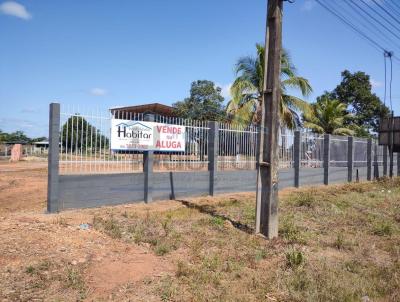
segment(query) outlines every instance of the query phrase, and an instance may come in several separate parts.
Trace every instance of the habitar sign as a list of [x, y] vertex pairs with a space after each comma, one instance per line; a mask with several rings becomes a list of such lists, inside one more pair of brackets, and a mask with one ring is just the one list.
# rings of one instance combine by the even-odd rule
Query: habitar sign
[[111, 119], [111, 150], [133, 150], [144, 151], [148, 150], [172, 152], [174, 151], [179, 152], [185, 151], [185, 126], [173, 125], [159, 123], [116, 119]]

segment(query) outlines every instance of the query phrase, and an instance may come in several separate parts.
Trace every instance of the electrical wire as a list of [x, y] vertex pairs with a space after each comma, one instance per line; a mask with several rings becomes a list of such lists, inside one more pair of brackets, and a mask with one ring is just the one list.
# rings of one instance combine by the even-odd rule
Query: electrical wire
[[397, 18], [400, 18], [400, 10], [397, 9], [399, 8], [394, 7], [393, 4], [387, 1], [385, 2], [388, 7]]
[[384, 52], [384, 81], [384, 104], [386, 107], [386, 103], [387, 87], [387, 74], [386, 57], [386, 52]]
[[[343, 1], [350, 9], [351, 10], [357, 12], [354, 15], [350, 13], [346, 10], [346, 14], [350, 15], [351, 19], [355, 21], [355, 17], [359, 17], [358, 22], [366, 28], [367, 28], [369, 32], [375, 31], [375, 32], [379, 34], [377, 36], [383, 41], [384, 39], [387, 44], [395, 44], [395, 45], [398, 49], [400, 52], [400, 45], [395, 42], [392, 38], [387, 36], [387, 33], [386, 33], [380, 28], [371, 23], [365, 16], [358, 12], [356, 7], [354, 7], [353, 1]], [[345, 7], [341, 7], [342, 11], [342, 15]]]
[[399, 5], [395, 2], [398, 0], [391, 0], [392, 4], [392, 5], [396, 7], [400, 10], [400, 5]]
[[[356, 1], [351, 1], [351, 3], [352, 3], [356, 6], [369, 17], [373, 20], [378, 24], [384, 28], [394, 36], [398, 39], [400, 39], [400, 35], [399, 35], [394, 32], [379, 20], [372, 15], [367, 11], [359, 5], [358, 4]], [[361, 0], [362, 2], [368, 6], [369, 5], [365, 3], [364, 0]]]
[[379, 51], [385, 51], [385, 49], [378, 43], [371, 38], [366, 34], [360, 30], [354, 25], [343, 17], [333, 9], [327, 6], [326, 4], [319, 0], [314, 0], [318, 3], [328, 11], [339, 19], [357, 33], [363, 38], [369, 42], [373, 47]]
[[389, 56], [390, 60], [390, 77], [389, 88], [389, 92], [390, 108], [391, 112], [393, 112], [392, 103], [392, 88], [393, 72], [392, 55]]
[[[375, 36], [370, 36], [370, 32], [366, 33], [351, 21], [333, 7], [329, 5], [321, 0], [314, 0], [330, 13], [336, 17], [343, 23], [349, 27], [372, 46], [381, 53], [386, 51], [387, 46], [382, 46], [382, 44], [377, 42]], [[400, 59], [395, 55], [393, 53], [392, 58], [393, 59], [400, 63]], [[392, 46], [389, 48], [393, 48], [393, 44]], [[376, 26], [373, 27], [376, 28]]]
[[399, 24], [400, 24], [400, 21], [396, 18], [388, 11], [377, 1], [376, 0], [372, 0], [376, 5], [388, 15], [396, 22]]

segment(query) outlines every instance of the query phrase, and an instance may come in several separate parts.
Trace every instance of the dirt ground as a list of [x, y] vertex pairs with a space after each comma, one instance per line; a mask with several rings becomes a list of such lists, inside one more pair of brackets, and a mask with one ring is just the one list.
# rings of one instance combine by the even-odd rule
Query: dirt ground
[[[21, 269], [48, 262], [53, 266], [69, 266], [73, 269], [79, 266], [84, 270], [85, 282], [89, 285], [90, 291], [86, 299], [105, 298], [117, 287], [123, 284], [132, 283], [148, 278], [157, 278], [169, 273], [170, 268], [167, 260], [156, 256], [146, 247], [116, 241], [91, 228], [83, 230], [79, 226], [86, 223], [91, 223], [94, 210], [71, 211], [53, 215], [45, 214], [46, 206], [47, 172], [44, 163], [28, 162], [11, 163], [5, 162], [0, 162], [0, 264], [2, 277], [0, 281], [0, 297], [6, 300], [24, 300], [39, 299], [51, 300], [59, 296], [59, 288], [50, 291], [44, 287], [42, 295], [37, 291], [31, 296], [29, 291], [21, 290], [21, 284], [14, 284], [10, 291], [8, 281], [16, 281], [7, 277], [16, 274], [24, 274]], [[68, 298], [68, 289], [63, 295], [63, 299], [74, 300], [73, 295]], [[141, 205], [137, 208], [142, 210], [148, 207]], [[166, 203], [161, 203], [158, 207], [166, 207]], [[26, 277], [19, 281], [25, 283]], [[123, 206], [127, 209], [133, 205]]]
[[[122, 286], [132, 286], [145, 280], [159, 279], [168, 274], [174, 274], [175, 260], [171, 259], [172, 255], [161, 257], [156, 256], [148, 244], [137, 245], [113, 239], [91, 227], [92, 221], [95, 215], [110, 211], [133, 211], [139, 213], [157, 212], [185, 207], [180, 203], [173, 201], [159, 202], [151, 205], [139, 204], [66, 211], [59, 214], [46, 214], [47, 163], [31, 161], [12, 163], [0, 161], [0, 297], [0, 301], [29, 301], [34, 300], [59, 301], [72, 301], [83, 298], [87, 301], [112, 299], [114, 291]], [[160, 301], [159, 297], [148, 292], [144, 293], [136, 292], [137, 301]], [[29, 274], [30, 270], [38, 272], [40, 281], [30, 279], [36, 274]], [[85, 293], [79, 296], [79, 283], [85, 284]], [[81, 224], [90, 224], [88, 229], [80, 228]], [[83, 280], [73, 280], [74, 276], [82, 276]], [[42, 276], [40, 271], [44, 267], [46, 275]], [[46, 283], [52, 284], [49, 289]], [[136, 301], [135, 297], [128, 300]]]
[[213, 198], [201, 197], [178, 201], [166, 201], [149, 204], [137, 204], [68, 211], [57, 214], [46, 214], [46, 162], [29, 161], [16, 163], [0, 162], [0, 301], [257, 301], [400, 301], [400, 179], [314, 188], [283, 190], [280, 194], [280, 213], [279, 238], [269, 241], [254, 234], [254, 194], [245, 193], [227, 194]]

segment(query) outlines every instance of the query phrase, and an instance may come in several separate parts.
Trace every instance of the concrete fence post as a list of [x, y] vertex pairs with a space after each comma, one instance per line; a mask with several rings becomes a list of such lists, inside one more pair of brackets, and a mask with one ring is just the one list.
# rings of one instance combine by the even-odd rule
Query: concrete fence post
[[[148, 203], [153, 201], [153, 169], [154, 155], [154, 151], [152, 150], [148, 150], [150, 151], [144, 151], [143, 154], [143, 162], [144, 184], [144, 203]], [[147, 114], [144, 116], [144, 120], [150, 122], [154, 122], [155, 118], [156, 117], [152, 114]]]
[[215, 186], [217, 171], [218, 150], [219, 146], [219, 122], [211, 121], [207, 123], [209, 128], [208, 139], [208, 157], [209, 165], [208, 163], [209, 179], [209, 195], [214, 197], [215, 193]]
[[59, 212], [59, 159], [60, 139], [60, 103], [51, 103], [49, 109], [49, 139], [48, 162], [48, 177], [47, 200], [47, 211], [50, 213]]
[[397, 154], [397, 176], [400, 176], [400, 154], [398, 151]]
[[379, 177], [379, 173], [378, 158], [378, 147], [375, 141], [374, 146], [374, 164], [373, 162], [374, 170], [374, 179], [377, 179]]
[[329, 175], [330, 157], [330, 134], [325, 134], [324, 137], [324, 148], [323, 159], [324, 177], [324, 184], [327, 185], [329, 184]]
[[301, 157], [300, 159], [301, 149], [301, 132], [297, 130], [294, 133], [294, 153], [293, 157], [294, 165], [294, 185], [297, 189], [299, 186], [299, 177], [300, 167], [300, 163]]
[[388, 148], [385, 144], [383, 147], [383, 176], [387, 176], [388, 162]]
[[392, 178], [394, 174], [393, 172], [394, 164], [394, 154], [392, 148], [392, 146], [387, 147], [389, 148], [389, 177]]
[[347, 155], [347, 159], [348, 177], [348, 182], [352, 182], [353, 178], [354, 159], [354, 137], [352, 136], [348, 136], [348, 142]]
[[367, 142], [367, 180], [370, 181], [372, 180], [372, 140], [370, 137]]

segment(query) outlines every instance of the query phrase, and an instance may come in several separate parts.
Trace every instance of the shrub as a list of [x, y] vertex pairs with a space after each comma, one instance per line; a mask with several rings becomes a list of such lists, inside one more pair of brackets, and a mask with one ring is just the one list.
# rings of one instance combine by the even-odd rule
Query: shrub
[[304, 192], [299, 192], [294, 199], [294, 203], [296, 206], [303, 207], [308, 207], [310, 208], [314, 206], [316, 202], [315, 193], [315, 191], [308, 191]]
[[299, 251], [295, 249], [293, 249], [286, 252], [286, 263], [287, 267], [294, 268], [296, 268], [304, 264], [305, 260], [305, 256], [304, 256], [303, 252]]
[[392, 224], [388, 221], [381, 221], [375, 225], [373, 232], [374, 235], [383, 236], [391, 236], [393, 233], [393, 228]]

